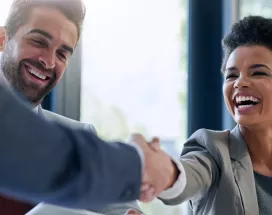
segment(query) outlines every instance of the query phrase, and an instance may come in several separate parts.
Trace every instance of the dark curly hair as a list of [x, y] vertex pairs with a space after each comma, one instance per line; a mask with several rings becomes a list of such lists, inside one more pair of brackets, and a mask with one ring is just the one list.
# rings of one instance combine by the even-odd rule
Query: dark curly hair
[[221, 72], [224, 72], [225, 70], [226, 63], [230, 55], [237, 47], [242, 46], [260, 45], [266, 47], [272, 51], [272, 19], [268, 18], [265, 18], [261, 16], [247, 16], [232, 26], [231, 31], [222, 41], [222, 45], [224, 54], [223, 62], [221, 68]]
[[8, 17], [5, 24], [6, 31], [9, 38], [12, 38], [17, 31], [19, 27], [27, 22], [28, 16], [30, 14], [30, 10], [34, 7], [45, 6], [53, 8], [58, 10], [67, 17], [66, 18], [75, 24], [77, 28], [78, 34], [78, 40], [80, 36], [85, 15], [85, 6], [82, 0], [13, 0]]

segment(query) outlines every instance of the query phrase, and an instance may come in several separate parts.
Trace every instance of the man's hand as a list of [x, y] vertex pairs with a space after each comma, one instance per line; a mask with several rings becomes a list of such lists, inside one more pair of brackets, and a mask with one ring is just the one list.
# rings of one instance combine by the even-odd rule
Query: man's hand
[[168, 155], [160, 149], [159, 138], [154, 138], [149, 144], [142, 135], [138, 134], [133, 134], [130, 138], [130, 142], [134, 143], [141, 147], [145, 159], [144, 164], [145, 162], [142, 184], [141, 190], [141, 194], [139, 200], [143, 202], [150, 202], [163, 191], [169, 188], [174, 184], [177, 179], [178, 175], [178, 171], [176, 166], [173, 162], [170, 156]]
[[128, 209], [124, 215], [140, 215], [142, 214], [138, 211], [134, 209], [129, 209], [129, 211]]

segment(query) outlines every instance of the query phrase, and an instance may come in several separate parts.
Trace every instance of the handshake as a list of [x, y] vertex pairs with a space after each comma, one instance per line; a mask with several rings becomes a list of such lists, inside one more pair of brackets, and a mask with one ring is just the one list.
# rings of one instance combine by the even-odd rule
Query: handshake
[[139, 200], [143, 202], [150, 202], [156, 197], [163, 191], [167, 189], [172, 187], [178, 178], [179, 174], [179, 171], [176, 165], [172, 160], [170, 156], [160, 149], [160, 143], [158, 138], [152, 138], [151, 142], [147, 142], [143, 136], [139, 134], [134, 134], [130, 136], [129, 142], [138, 145], [142, 149], [144, 157], [144, 165], [143, 170], [142, 183]]

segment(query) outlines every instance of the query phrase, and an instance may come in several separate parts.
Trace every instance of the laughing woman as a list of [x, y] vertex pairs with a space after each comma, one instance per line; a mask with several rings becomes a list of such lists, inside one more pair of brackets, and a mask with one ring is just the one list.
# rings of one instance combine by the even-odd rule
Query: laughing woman
[[272, 20], [257, 16], [249, 16], [240, 21], [233, 26], [230, 33], [223, 39], [224, 59], [222, 66], [222, 70], [224, 78], [223, 91], [225, 103], [237, 126], [231, 131], [214, 131], [202, 129], [193, 134], [185, 144], [180, 161], [184, 169], [182, 172], [183, 182], [177, 190], [177, 195], [166, 198], [161, 195], [161, 200], [167, 205], [175, 205], [187, 200], [190, 200], [194, 213], [204, 215], [208, 214], [221, 215], [265, 215], [272, 214]]

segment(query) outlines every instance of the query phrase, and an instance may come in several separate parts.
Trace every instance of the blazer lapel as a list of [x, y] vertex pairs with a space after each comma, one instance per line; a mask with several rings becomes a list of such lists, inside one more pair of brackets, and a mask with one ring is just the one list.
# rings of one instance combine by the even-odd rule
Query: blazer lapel
[[249, 154], [247, 146], [240, 132], [239, 126], [236, 126], [231, 133], [229, 138], [230, 149], [230, 153], [231, 157], [234, 161], [233, 170], [234, 175], [241, 197], [242, 202], [244, 207], [245, 215], [259, 215], [258, 203], [257, 198], [252, 163]]

